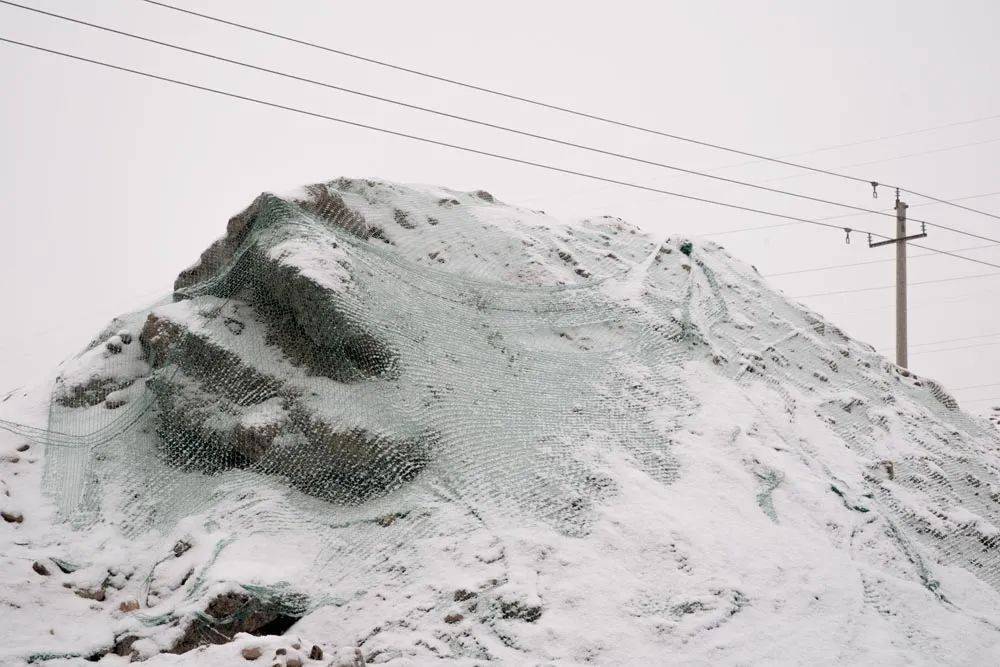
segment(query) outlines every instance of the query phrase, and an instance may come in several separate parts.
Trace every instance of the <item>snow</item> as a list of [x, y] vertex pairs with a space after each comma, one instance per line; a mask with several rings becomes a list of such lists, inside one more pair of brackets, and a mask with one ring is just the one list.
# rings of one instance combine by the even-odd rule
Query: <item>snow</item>
[[[443, 188], [345, 180], [334, 182], [344, 201], [393, 242], [351, 239], [295, 219], [300, 235], [278, 227], [260, 238], [268, 256], [320, 286], [395, 346], [401, 374], [349, 382], [330, 380], [294, 363], [269, 341], [267, 324], [243, 297], [198, 296], [127, 316], [61, 369], [56, 397], [96, 378], [130, 383], [89, 406], [50, 404], [49, 381], [0, 402], [0, 423], [84, 435], [145, 409], [150, 366], [137, 339], [148, 314], [168, 320], [281, 386], [284, 393], [222, 408], [207, 422], [214, 430], [265, 428], [285, 422], [290, 401], [321, 419], [388, 436], [410, 437], [433, 428], [439, 441], [430, 466], [407, 484], [357, 504], [329, 502], [289, 487], [281, 477], [248, 467], [208, 473], [168, 466], [152, 452], [156, 426], [148, 422], [80, 452], [96, 459], [68, 505], [44, 469], [67, 456], [64, 441], [27, 437], [25, 428], [0, 432], [0, 510], [24, 514], [22, 523], [0, 522], [0, 664], [84, 665], [129, 635], [134, 656], [152, 665], [339, 664], [664, 664], [996, 664], [1000, 659], [999, 518], [1000, 440], [987, 424], [944, 405], [921, 378], [903, 374], [871, 349], [776, 294], [751, 270], [709, 243], [694, 239], [690, 258], [679, 251], [681, 240], [655, 240], [614, 218], [564, 223], [538, 213]], [[214, 597], [256, 588], [307, 595], [303, 617], [281, 636], [237, 635], [232, 641], [175, 655], [166, 652]], [[74, 503], [88, 507], [87, 521], [72, 522], [59, 515]], [[178, 390], [215, 391], [177, 373]], [[302, 441], [286, 433], [274, 445], [293, 451]], [[97, 664], [126, 664], [130, 658], [107, 653]], [[308, 658], [314, 644], [325, 653], [322, 662]], [[261, 657], [248, 662], [244, 649], [260, 649]]]

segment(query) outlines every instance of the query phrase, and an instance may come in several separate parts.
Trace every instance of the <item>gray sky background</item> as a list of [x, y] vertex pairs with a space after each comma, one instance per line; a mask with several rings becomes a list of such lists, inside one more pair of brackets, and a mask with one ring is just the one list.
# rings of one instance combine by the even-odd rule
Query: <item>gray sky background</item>
[[[344, 175], [488, 190], [500, 199], [568, 217], [613, 213], [655, 232], [701, 236], [782, 222], [774, 219], [625, 189], [421, 144], [119, 73], [0, 43], [0, 199], [4, 204], [0, 250], [0, 390], [31, 383], [79, 348], [113, 315], [145, 305], [170, 289], [174, 276], [224, 231], [226, 220], [264, 190], [280, 191]], [[999, 4], [991, 1], [927, 2], [840, 1], [558, 2], [292, 2], [175, 0], [186, 7], [399, 64], [680, 134], [770, 155], [786, 155], [1000, 114]], [[746, 161], [735, 156], [531, 107], [232, 29], [133, 0], [68, 1], [24, 0], [26, 4], [328, 82], [693, 169], [728, 167], [718, 174], [768, 184], [860, 206], [889, 209], [892, 195], [852, 183], [765, 164], [730, 166]], [[813, 218], [849, 212], [532, 141], [289, 81], [0, 6], [0, 35], [358, 121], [682, 192]], [[799, 161], [950, 198], [1000, 191], [1000, 124], [999, 118], [793, 157]], [[911, 369], [955, 387], [1000, 383], [1000, 324], [1000, 275], [911, 287]], [[846, 246], [843, 232], [798, 225], [710, 237], [767, 274], [893, 257], [891, 248], [869, 249], [859, 234]], [[882, 349], [893, 345], [893, 291], [882, 290], [800, 299], [854, 335]], [[892, 285], [893, 262], [772, 277], [772, 285], [791, 295]], [[911, 215], [1000, 239], [1000, 221], [936, 204], [910, 208]], [[1000, 272], [984, 266], [936, 255], [910, 261], [911, 282]], [[948, 250], [986, 245], [984, 241], [932, 229], [927, 245]], [[966, 408], [982, 411], [1000, 391], [998, 386], [955, 390]], [[892, 219], [869, 216], [844, 219], [843, 225], [893, 234]], [[1000, 264], [1000, 245], [966, 252], [973, 257]], [[966, 201], [976, 208], [1000, 213], [1000, 195]]]

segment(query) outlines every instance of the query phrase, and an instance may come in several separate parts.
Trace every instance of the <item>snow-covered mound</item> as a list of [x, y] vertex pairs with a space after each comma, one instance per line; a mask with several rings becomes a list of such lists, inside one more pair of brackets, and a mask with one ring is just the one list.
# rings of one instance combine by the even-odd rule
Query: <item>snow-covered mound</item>
[[148, 660], [154, 664], [427, 664], [519, 664], [996, 663], [1000, 656], [1000, 437], [987, 421], [966, 415], [941, 385], [899, 368], [798, 304], [789, 302], [715, 244], [681, 238], [662, 241], [615, 217], [569, 223], [497, 201], [488, 193], [342, 179], [282, 197], [264, 193], [230, 221], [225, 235], [177, 278], [173, 298], [115, 320], [60, 371], [49, 402], [29, 393], [4, 401], [3, 509], [1, 660]]

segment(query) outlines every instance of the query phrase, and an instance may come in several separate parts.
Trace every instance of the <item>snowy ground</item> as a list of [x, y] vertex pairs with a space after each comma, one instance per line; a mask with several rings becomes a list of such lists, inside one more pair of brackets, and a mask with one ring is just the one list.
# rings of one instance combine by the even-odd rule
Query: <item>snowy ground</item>
[[[64, 439], [0, 431], [0, 601], [4, 606], [0, 663], [123, 664], [132, 659], [167, 665], [421, 664], [995, 664], [1000, 660], [1000, 441], [986, 420], [968, 417], [938, 383], [910, 374], [769, 289], [754, 272], [711, 244], [653, 240], [614, 218], [568, 225], [496, 202], [487, 194], [338, 180], [352, 213], [339, 210], [334, 230], [276, 200], [265, 255], [357, 310], [374, 339], [393, 352], [397, 374], [326, 380], [269, 342], [267, 321], [250, 297], [204, 294], [122, 319], [88, 352], [64, 367], [58, 397], [93, 376], [133, 383], [82, 407], [50, 403], [50, 382], [0, 403], [0, 419], [73, 435]], [[154, 429], [141, 419], [107, 443], [68, 450], [65, 445], [147, 408], [143, 378], [164, 373], [138, 332], [150, 313], [212, 343], [208, 358], [226, 359], [241, 382], [292, 387], [282, 397], [226, 402], [233, 386], [200, 376], [179, 360], [172, 391], [221, 409], [204, 434], [267, 428], [299, 417], [353, 425], [404, 442], [431, 428], [435, 434], [423, 469], [362, 503], [333, 502], [290, 474], [312, 474], [279, 458], [273, 466], [184, 471], [161, 460]], [[238, 635], [232, 642], [169, 654], [214, 600], [240, 590], [305, 601], [282, 636]], [[340, 235], [356, 213], [383, 231], [358, 245]], [[203, 260], [191, 273], [199, 282], [227, 269]], [[84, 507], [75, 524], [59, 521], [58, 512]]]

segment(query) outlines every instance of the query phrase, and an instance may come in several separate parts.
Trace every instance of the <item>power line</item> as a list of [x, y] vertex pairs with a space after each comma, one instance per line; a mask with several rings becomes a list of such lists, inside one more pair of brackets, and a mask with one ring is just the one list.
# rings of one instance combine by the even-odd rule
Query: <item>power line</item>
[[[798, 223], [780, 223], [782, 224], [742, 228], [727, 230], [703, 235], [705, 236], [718, 236], [773, 228], [797, 225]], [[953, 203], [955, 202], [1000, 195], [1000, 191], [993, 191], [995, 192], [985, 193], [957, 198], [953, 198], [944, 203]], [[938, 205], [943, 202], [929, 201], [910, 205], [909, 208]], [[840, 216], [841, 218], [852, 217], [863, 215], [862, 213], [854, 213]]]
[[[983, 388], [996, 386], [1000, 386], [1000, 383], [986, 383], [988, 384], [969, 385], [958, 387], [956, 387], [950, 388], [955, 391], [968, 389]], [[985, 399], [988, 400], [995, 400], [993, 399]]]
[[1000, 402], [1000, 397], [992, 397], [990, 398], [983, 398], [971, 400], [962, 400], [961, 402], [966, 404], [973, 403], [989, 402], [996, 401]]
[[[805, 298], [853, 293], [882, 290], [885, 289], [894, 289], [897, 285], [885, 285], [862, 288], [832, 291], [800, 295], [794, 295], [790, 298]], [[994, 272], [992, 273], [972, 275], [913, 282], [909, 282], [908, 286], [916, 286], [939, 283], [974, 279], [981, 278], [987, 278], [1000, 276], [1000, 272]], [[1000, 265], [991, 265], [999, 268]]]
[[[141, 0], [149, 4], [230, 26], [376, 65], [489, 94], [617, 126], [753, 158], [757, 160], [770, 162], [866, 184], [879, 184], [875, 181], [846, 174], [758, 154], [676, 134], [654, 129], [623, 121], [494, 89], [391, 63], [255, 27], [155, 0]], [[948, 202], [888, 183], [880, 183], [885, 186], [944, 203]], [[1000, 216], [962, 206], [969, 211], [1000, 218]]]
[[[937, 298], [933, 300], [923, 301], [914, 306], [909, 307], [910, 311], [932, 307], [938, 308], [944, 305], [963, 301], [988, 295], [994, 295], [1000, 293], [1000, 290], [993, 289], [961, 293], [951, 298]], [[882, 311], [889, 310], [889, 307], [881, 305], [867, 307], [844, 311], [840, 311], [838, 316], [841, 317], [874, 311]], [[831, 304], [826, 308], [834, 308], [836, 304]]]
[[[942, 339], [936, 341], [932, 341], [911, 345], [911, 347], [918, 347], [953, 342], [972, 340], [982, 338], [990, 338], [1000, 336], [1000, 333], [990, 333], [992, 334], [987, 334], [957, 338]], [[878, 348], [879, 351], [889, 351], [893, 348]]]
[[[228, 97], [346, 125], [378, 132], [411, 140], [552, 171], [636, 189], [758, 214], [840, 230], [842, 227], [816, 220], [690, 195], [560, 167], [514, 157], [366, 124], [261, 99], [238, 94], [146, 72], [7, 38], [0, 37], [3, 42], [95, 65], [189, 88]], [[999, 265], [916, 244], [910, 244], [920, 248], [997, 268]], [[886, 240], [892, 237], [865, 230], [853, 230]]]
[[[102, 61], [68, 53], [0, 36], [0, 41], [59, 56], [185, 87], [258, 104], [350, 126], [383, 133], [420, 142], [552, 171], [680, 198], [768, 216], [806, 223], [843, 231], [842, 227], [795, 216], [676, 192], [556, 166], [532, 161], [438, 140], [362, 123], [243, 95], [167, 77]], [[865, 230], [854, 230], [883, 239], [891, 237]]]
[[[947, 201], [934, 196], [907, 189], [900, 189], [911, 194], [931, 200], [936, 203], [949, 205], [960, 209], [994, 218], [1000, 220], [1000, 215], [999, 215]], [[967, 146], [980, 145], [986, 143], [990, 143], [996, 141], [1000, 141], [1000, 138], [971, 144]]]
[[[1000, 141], [1000, 137], [936, 148], [912, 153], [841, 165], [837, 168], [849, 168], [874, 165], [897, 160], [906, 159], [964, 148], [977, 146]], [[898, 186], [884, 183], [877, 184], [890, 188], [897, 188], [904, 192], [931, 199], [940, 203], [950, 204], [952, 202], [926, 195]], [[769, 179], [763, 182], [773, 182], [787, 180], [808, 176], [811, 174], [791, 174]], [[1000, 217], [992, 213], [968, 208], [966, 210], [992, 217]]]
[[[811, 268], [788, 271], [761, 275], [770, 278], [776, 277], [829, 270], [881, 263], [894, 262], [895, 258], [872, 260]], [[986, 245], [975, 246], [956, 249], [955, 252], [962, 252], [997, 247], [997, 244], [988, 244]], [[934, 256], [939, 253], [929, 252], [931, 253], [920, 253], [908, 256], [911, 259]]]
[[[780, 155], [781, 158], [795, 157], [848, 148], [909, 136], [960, 126], [1000, 119], [1000, 114], [980, 117], [912, 130], [894, 134], [822, 147]], [[755, 160], [723, 166], [716, 169], [727, 169], [758, 164], [763, 161]]]
[[944, 348], [933, 350], [919, 351], [912, 353], [912, 356], [919, 355], [933, 354], [933, 353], [954, 351], [977, 348], [1000, 345], [1000, 342], [989, 342], [991, 343], [986, 343], [956, 347]]
[[[845, 148], [877, 142], [905, 136], [914, 135], [946, 128], [999, 119], [1000, 115], [993, 115], [949, 123], [941, 125], [913, 130], [897, 134], [873, 138], [781, 155], [779, 157], [783, 158], [807, 155], [836, 149]], [[767, 161], [755, 160], [739, 162], [707, 169], [706, 171], [715, 172], [763, 163]], [[986, 194], [960, 198], [950, 198], [946, 202], [953, 202], [999, 194], [1000, 192]], [[763, 182], [771, 182], [785, 180], [802, 176], [802, 174], [798, 174], [770, 179]], [[885, 162], [917, 156], [897, 156], [875, 161], [873, 163]], [[910, 205], [909, 208], [938, 204], [939, 202], [929, 201]], [[962, 146], [953, 146], [942, 150], [950, 150], [965, 147], [964, 143]], [[721, 232], [722, 234], [735, 233], [737, 229], [730, 232]], [[841, 165], [840, 167], [852, 165]]]
[[[997, 115], [950, 123], [911, 131], [899, 134], [848, 143], [783, 155], [778, 157], [792, 157], [798, 155], [806, 155], [823, 151], [877, 142], [901, 136], [905, 136], [955, 126], [996, 119], [1000, 119], [1000, 115]], [[947, 200], [922, 202], [909, 205], [909, 208], [949, 203], [1000, 194], [1000, 192], [994, 192], [959, 198], [951, 198]], [[737, 163], [706, 169], [709, 172], [716, 172], [751, 165], [764, 163], [765, 161], [755, 160]], [[898, 156], [877, 160], [866, 164], [886, 162], [923, 155], [919, 154]], [[809, 174], [794, 174], [765, 180], [764, 183], [781, 181], [804, 176]], [[968, 146], [964, 144], [959, 146], [952, 146], [940, 150], [951, 150]], [[720, 233], [724, 234], [733, 233], [742, 230], [734, 230]], [[841, 165], [837, 168], [848, 167], [853, 165]], [[989, 140], [981, 143], [988, 143], [995, 140]]]
[[791, 226], [799, 224], [800, 223], [781, 223], [769, 225], [758, 226], [710, 233], [703, 236], [710, 237], [721, 236], [725, 235], [763, 230]]
[[956, 202], [993, 196], [1000, 195], [1000, 191], [994, 191], [992, 192], [965, 196], [956, 198], [952, 198], [946, 201], [932, 201], [917, 203], [909, 206], [910, 208], [942, 204], [953, 204]]
[[[451, 113], [321, 81], [190, 48], [67, 16], [24, 5], [8, 0], [0, 0], [2, 4], [121, 36], [277, 76], [435, 115], [573, 148], [727, 183], [861, 212], [895, 218], [894, 213], [858, 206], [725, 177], [574, 142], [551, 137], [511, 127]], [[912, 222], [919, 222], [960, 233], [964, 232], [914, 218]], [[994, 239], [968, 234], [975, 237], [1000, 243], [1000, 239]]]
[[927, 246], [911, 242], [906, 242], [913, 247], [931, 251], [972, 262], [996, 268], [1000, 268], [1000, 265], [995, 264], [957, 254], [953, 252], [941, 250]]
[[[802, 223], [796, 222], [782, 223], [760, 226], [741, 228], [705, 234], [702, 236], [711, 237], [720, 236], [737, 233], [784, 227], [797, 225]], [[854, 217], [861, 215], [860, 213], [853, 213], [851, 214], [842, 214], [834, 216], [829, 216], [818, 219], [824, 221]], [[850, 231], [858, 231], [853, 229]]]

